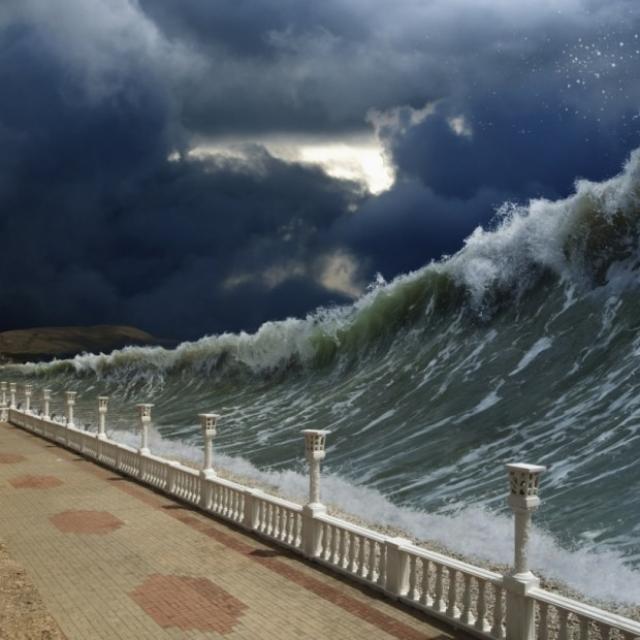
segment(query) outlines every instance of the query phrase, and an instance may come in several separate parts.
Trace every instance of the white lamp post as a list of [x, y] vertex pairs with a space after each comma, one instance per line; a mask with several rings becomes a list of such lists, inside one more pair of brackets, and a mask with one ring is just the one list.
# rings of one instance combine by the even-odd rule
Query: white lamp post
[[77, 392], [71, 391], [65, 392], [66, 404], [66, 423], [68, 427], [74, 427], [74, 408], [76, 400]]
[[206, 477], [212, 477], [216, 475], [213, 466], [213, 440], [217, 433], [217, 422], [220, 417], [218, 414], [209, 413], [199, 414], [204, 444], [204, 463], [202, 475]]
[[314, 558], [321, 554], [321, 540], [322, 524], [316, 517], [326, 514], [326, 508], [320, 501], [320, 463], [325, 457], [326, 436], [331, 432], [324, 430], [308, 430], [302, 431], [305, 439], [305, 452], [309, 467], [309, 502], [303, 508], [303, 526], [302, 537], [304, 553], [309, 557]]
[[509, 492], [508, 503], [515, 516], [514, 563], [513, 571], [503, 579], [506, 590], [507, 604], [506, 628], [507, 638], [515, 640], [535, 640], [535, 600], [525, 597], [529, 590], [539, 586], [539, 579], [529, 570], [528, 559], [528, 544], [531, 522], [531, 514], [541, 505], [538, 495], [539, 475], [547, 469], [542, 466], [519, 463], [506, 465], [509, 475]]
[[154, 406], [155, 405], [147, 403], [137, 404], [141, 425], [141, 445], [139, 451], [140, 454], [149, 454], [150, 452], [148, 444], [149, 432], [149, 427], [151, 423], [151, 411]]
[[30, 411], [31, 405], [32, 390], [32, 386], [31, 384], [27, 384], [24, 389], [25, 397], [25, 410], [27, 413]]
[[17, 384], [15, 383], [11, 383], [9, 384], [10, 396], [10, 407], [13, 409], [17, 408], [16, 407], [16, 402]]
[[98, 396], [98, 412], [99, 416], [98, 429], [98, 438], [102, 440], [106, 439], [106, 416], [108, 408], [108, 402], [109, 398], [106, 396]]
[[7, 395], [8, 383], [3, 381], [4, 382], [0, 382], [0, 389], [2, 396], [2, 405], [6, 405], [7, 403]]
[[304, 430], [303, 433], [305, 437], [305, 452], [309, 467], [310, 472], [309, 497], [309, 504], [321, 504], [320, 499], [320, 462], [325, 459], [326, 454], [325, 450], [326, 436], [331, 432], [324, 430]]
[[50, 409], [51, 393], [51, 389], [44, 389], [43, 391], [44, 417], [47, 421], [50, 417]]

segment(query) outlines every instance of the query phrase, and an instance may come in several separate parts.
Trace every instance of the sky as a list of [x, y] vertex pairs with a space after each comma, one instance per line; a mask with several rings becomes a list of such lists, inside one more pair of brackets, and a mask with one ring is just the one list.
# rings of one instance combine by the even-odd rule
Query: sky
[[502, 203], [567, 196], [578, 178], [601, 180], [617, 173], [632, 150], [640, 145], [640, 4], [635, 0], [399, 0], [391, 4], [380, 0], [179, 0], [0, 0], [0, 18], [0, 330], [55, 325], [132, 324], [164, 338], [189, 339], [225, 331], [255, 330], [264, 321], [304, 315], [317, 307], [352, 303], [380, 273], [386, 281], [458, 250], [477, 225], [489, 226]]

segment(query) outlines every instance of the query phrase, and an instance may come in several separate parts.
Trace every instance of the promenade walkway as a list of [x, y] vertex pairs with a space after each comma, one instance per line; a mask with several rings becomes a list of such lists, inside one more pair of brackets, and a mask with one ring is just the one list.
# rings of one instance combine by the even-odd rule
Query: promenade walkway
[[68, 640], [240, 639], [263, 640], [309, 639], [420, 640], [457, 637], [451, 630], [310, 565], [298, 558], [160, 495], [49, 442], [7, 424], [0, 424], [0, 540], [6, 543], [9, 555], [25, 569], [48, 609]]

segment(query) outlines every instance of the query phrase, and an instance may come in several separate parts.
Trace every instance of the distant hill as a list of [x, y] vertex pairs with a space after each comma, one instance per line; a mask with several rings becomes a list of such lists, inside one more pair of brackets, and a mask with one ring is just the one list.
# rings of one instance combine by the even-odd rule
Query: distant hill
[[167, 341], [159, 339], [137, 328], [127, 326], [100, 325], [84, 327], [49, 327], [15, 330], [0, 332], [0, 354], [5, 361], [34, 361], [70, 357], [83, 352], [107, 352], [130, 345], [140, 346], [153, 345], [166, 345]]

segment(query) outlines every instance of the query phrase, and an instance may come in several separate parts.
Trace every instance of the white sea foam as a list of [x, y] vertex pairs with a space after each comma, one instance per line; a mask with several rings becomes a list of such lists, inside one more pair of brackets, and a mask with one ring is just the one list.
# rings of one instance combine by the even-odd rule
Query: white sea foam
[[[458, 508], [449, 513], [429, 513], [397, 506], [373, 489], [354, 485], [340, 476], [329, 473], [322, 480], [323, 499], [326, 503], [373, 524], [390, 526], [403, 531], [421, 541], [434, 541], [468, 557], [493, 563], [508, 564], [512, 561], [513, 525], [511, 517], [479, 506], [471, 506]], [[534, 526], [530, 542], [530, 561], [533, 569], [546, 577], [566, 583], [570, 587], [598, 600], [634, 604], [640, 601], [640, 573], [627, 566], [620, 554], [606, 548], [596, 548], [587, 537], [581, 541], [584, 546], [571, 549], [564, 548], [546, 531]], [[292, 470], [278, 471], [258, 469], [246, 460], [217, 453], [215, 458], [217, 466], [235, 475], [275, 488], [279, 494], [293, 501], [303, 502], [307, 494], [308, 480], [304, 474]], [[196, 446], [161, 438], [157, 433], [153, 433], [150, 439], [152, 451], [166, 458], [177, 458], [200, 463], [203, 451]], [[119, 441], [136, 447], [139, 442], [139, 435], [129, 432], [117, 432], [112, 435]]]
[[553, 341], [551, 338], [545, 336], [537, 340], [532, 346], [524, 355], [514, 370], [508, 375], [514, 376], [523, 370], [544, 351], [552, 347]]

